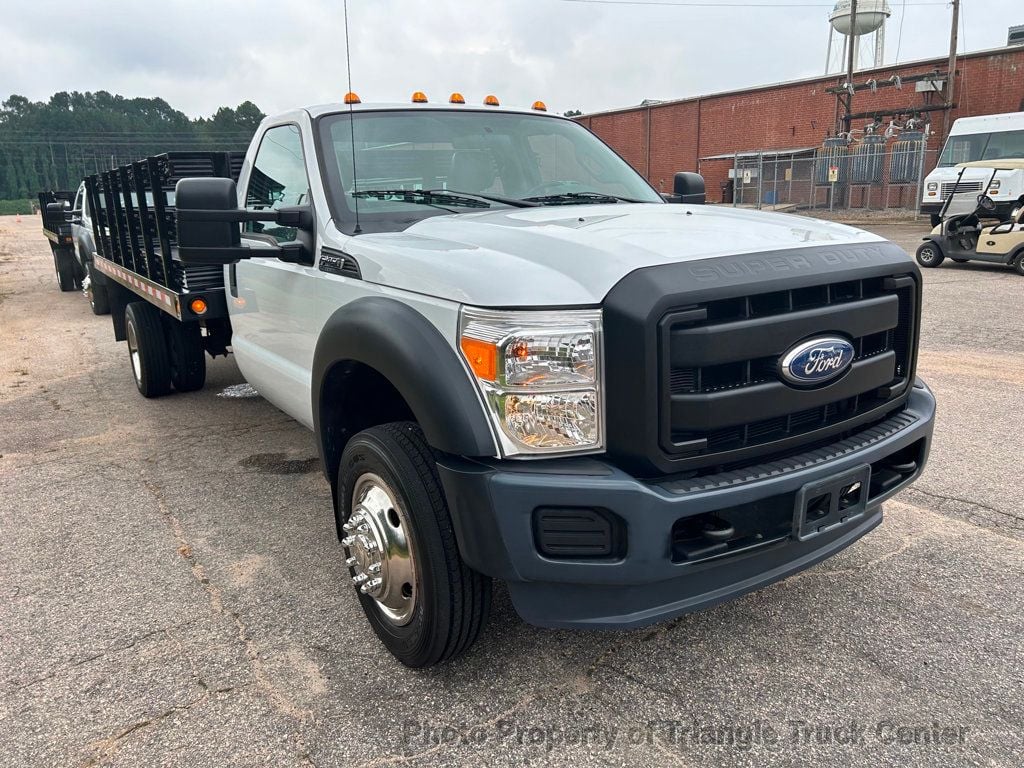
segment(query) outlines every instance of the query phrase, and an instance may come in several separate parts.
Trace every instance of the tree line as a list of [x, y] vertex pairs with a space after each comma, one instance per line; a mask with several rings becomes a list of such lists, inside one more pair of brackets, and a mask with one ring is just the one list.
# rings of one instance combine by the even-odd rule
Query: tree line
[[33, 199], [40, 190], [74, 190], [85, 176], [151, 155], [174, 150], [228, 150], [245, 149], [264, 115], [255, 104], [247, 100], [234, 108], [221, 106], [211, 117], [192, 119], [160, 98], [130, 98], [102, 91], [90, 92], [58, 92], [44, 102], [33, 102], [21, 95], [12, 95], [0, 105], [0, 202]]

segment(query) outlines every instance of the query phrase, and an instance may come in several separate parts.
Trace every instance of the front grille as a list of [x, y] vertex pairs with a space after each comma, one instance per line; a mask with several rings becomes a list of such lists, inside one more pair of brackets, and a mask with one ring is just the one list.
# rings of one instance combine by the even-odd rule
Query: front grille
[[[889, 275], [724, 298], [669, 310], [659, 323], [661, 391], [660, 446], [667, 456], [691, 469], [712, 468], [805, 444], [829, 433], [884, 417], [892, 409], [890, 403], [906, 391], [911, 370], [917, 287], [911, 275]], [[778, 360], [799, 341], [827, 334], [842, 336], [852, 342], [856, 353], [850, 369], [839, 378], [816, 388], [796, 388], [784, 382], [777, 373]]]
[[947, 198], [956, 188], [956, 194], [969, 193], [979, 194], [983, 189], [983, 182], [978, 181], [972, 182], [947, 182], [941, 184], [941, 195], [942, 199]]

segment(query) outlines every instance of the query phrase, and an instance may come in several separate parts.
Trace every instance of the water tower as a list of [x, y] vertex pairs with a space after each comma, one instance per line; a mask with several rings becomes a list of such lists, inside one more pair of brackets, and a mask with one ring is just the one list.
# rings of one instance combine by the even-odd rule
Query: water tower
[[[885, 24], [892, 12], [886, 0], [858, 0], [855, 19], [852, 15], [851, 0], [838, 0], [830, 16], [830, 29], [825, 74], [844, 71], [847, 69], [849, 45], [853, 45], [854, 55], [854, 70], [883, 66]], [[842, 43], [833, 45], [835, 36], [841, 37]]]

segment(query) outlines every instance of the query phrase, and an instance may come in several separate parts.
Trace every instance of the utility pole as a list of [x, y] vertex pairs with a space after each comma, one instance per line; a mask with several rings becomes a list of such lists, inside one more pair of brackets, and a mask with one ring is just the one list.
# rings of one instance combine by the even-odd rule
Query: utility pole
[[954, 87], [957, 56], [960, 0], [952, 0], [952, 23], [951, 30], [946, 93], [946, 99], [947, 105], [952, 106], [954, 98]]
[[[847, 85], [849, 89], [846, 102], [846, 116], [853, 114], [853, 99], [854, 95], [853, 84], [853, 77], [857, 48], [856, 44], [857, 40], [856, 30], [857, 0], [852, 0], [851, 4], [850, 21], [850, 33], [848, 43]], [[844, 120], [844, 125], [848, 131], [851, 127], [849, 119]]]

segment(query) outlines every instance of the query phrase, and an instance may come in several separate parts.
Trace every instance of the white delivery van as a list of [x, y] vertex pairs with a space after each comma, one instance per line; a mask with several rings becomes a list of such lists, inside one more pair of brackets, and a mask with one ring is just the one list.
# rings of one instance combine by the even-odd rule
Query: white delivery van
[[[1024, 158], [1024, 112], [1011, 113], [960, 118], [955, 121], [940, 156], [937, 166], [924, 180], [920, 211], [931, 216], [933, 226], [938, 226], [943, 203], [952, 190], [959, 173], [958, 164], [979, 161]], [[996, 204], [996, 212], [1006, 216], [1024, 192], [1024, 170], [999, 171], [988, 190], [982, 188], [992, 175], [991, 170], [983, 167], [972, 167], [965, 173], [957, 187], [957, 194], [969, 194], [973, 196], [986, 192]]]

